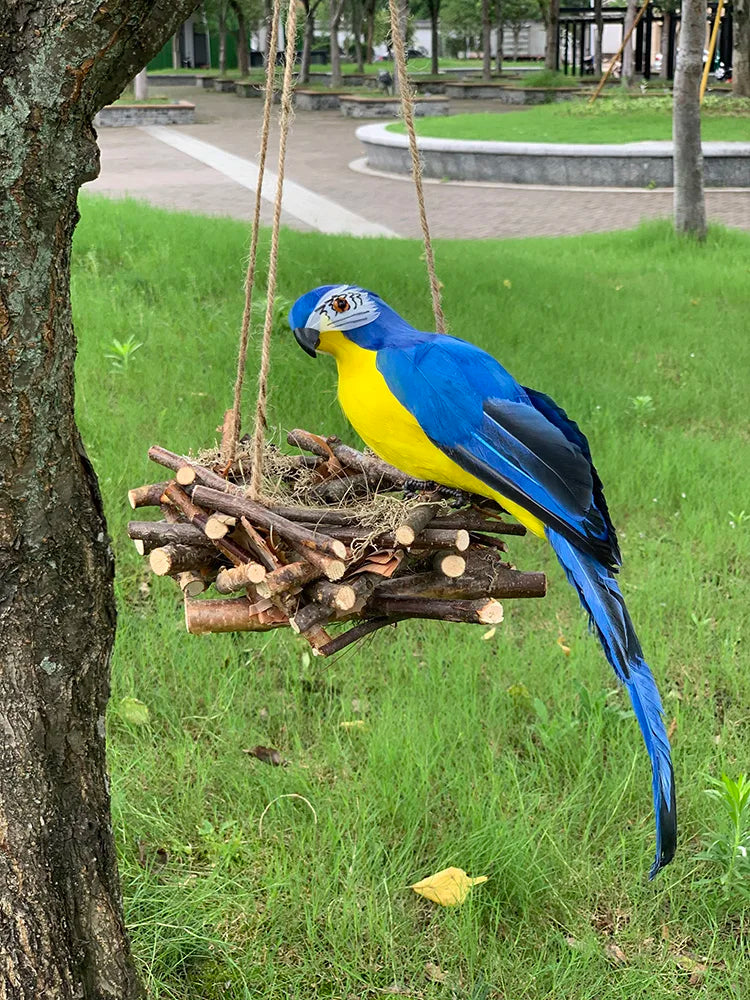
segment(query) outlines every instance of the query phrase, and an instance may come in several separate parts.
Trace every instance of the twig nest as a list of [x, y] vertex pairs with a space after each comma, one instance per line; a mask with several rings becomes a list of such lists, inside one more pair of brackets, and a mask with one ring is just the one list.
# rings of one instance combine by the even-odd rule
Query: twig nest
[[[127, 532], [156, 575], [173, 576], [185, 594], [185, 622], [188, 633], [263, 631], [286, 626], [305, 637], [317, 654], [330, 655], [378, 628], [412, 617], [495, 626], [503, 620], [502, 598], [543, 597], [547, 588], [544, 574], [519, 572], [501, 557], [507, 547], [500, 536], [525, 534], [523, 526], [503, 521], [501, 508], [480, 497], [462, 497], [460, 510], [448, 505], [443, 491], [428, 484], [416, 495], [404, 474], [380, 460], [332, 439], [295, 429], [287, 442], [311, 454], [287, 455], [268, 445], [264, 463], [263, 501], [250, 498], [248, 455], [240, 450], [231, 464], [223, 466], [218, 451], [204, 452], [195, 460], [153, 446], [148, 457], [174, 473], [174, 479], [129, 490], [131, 508], [161, 507], [163, 521], [131, 521]], [[331, 624], [357, 623], [334, 638], [326, 631]], [[224, 597], [195, 599], [210, 587]]]

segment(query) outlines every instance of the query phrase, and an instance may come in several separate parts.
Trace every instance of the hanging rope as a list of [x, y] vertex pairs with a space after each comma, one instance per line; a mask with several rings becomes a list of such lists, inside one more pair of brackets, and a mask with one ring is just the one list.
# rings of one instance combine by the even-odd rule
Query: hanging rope
[[270, 339], [274, 318], [274, 305], [277, 277], [279, 234], [281, 215], [286, 149], [289, 129], [292, 117], [293, 71], [296, 52], [296, 29], [297, 13], [296, 0], [290, 0], [286, 24], [286, 37], [285, 60], [279, 127], [280, 132], [276, 191], [274, 205], [266, 296], [266, 310], [262, 341], [261, 362], [258, 380], [258, 389], [252, 450], [253, 454], [250, 490], [252, 499], [260, 498], [263, 470], [263, 448], [266, 423], [267, 387], [270, 358]]
[[425, 252], [425, 257], [432, 299], [436, 331], [445, 334], [445, 321], [441, 302], [440, 283], [437, 276], [431, 239], [425, 204], [422, 180], [422, 166], [418, 148], [414, 124], [414, 96], [407, 73], [405, 46], [400, 21], [399, 0], [389, 0], [391, 27], [391, 36], [394, 52], [397, 80], [400, 92], [402, 113], [408, 136], [412, 163], [412, 175], [416, 191]]
[[242, 391], [246, 367], [247, 352], [252, 306], [252, 297], [255, 277], [262, 197], [262, 188], [269, 137], [271, 112], [273, 102], [275, 75], [275, 60], [277, 45], [280, 10], [280, 0], [274, 0], [268, 47], [264, 110], [258, 161], [258, 173], [249, 252], [249, 259], [245, 283], [245, 299], [241, 327], [236, 376], [231, 421], [231, 425], [223, 437], [228, 443], [227, 451], [221, 458], [226, 463], [232, 462], [235, 457], [240, 427], [240, 415]]

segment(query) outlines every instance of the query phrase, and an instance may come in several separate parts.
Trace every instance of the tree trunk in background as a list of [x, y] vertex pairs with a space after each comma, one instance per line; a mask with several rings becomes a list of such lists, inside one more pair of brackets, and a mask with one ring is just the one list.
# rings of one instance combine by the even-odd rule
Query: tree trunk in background
[[364, 18], [365, 26], [364, 30], [365, 40], [365, 58], [368, 63], [372, 63], [374, 55], [373, 49], [374, 45], [375, 16], [376, 6], [375, 0], [364, 0]]
[[[621, 85], [626, 88], [632, 87], [634, 80], [634, 51], [633, 47], [634, 39], [632, 35], [623, 49], [622, 58]], [[625, 37], [631, 29], [637, 13], [637, 9], [639, 5], [636, 0], [627, 0], [627, 4], [623, 29], [623, 37]]]
[[249, 72], [249, 57], [247, 28], [244, 10], [241, 5], [237, 0], [230, 0], [230, 5], [234, 12], [237, 19], [237, 55], [239, 72], [241, 77], [246, 77]]
[[225, 15], [220, 15], [218, 24], [219, 38], [219, 48], [218, 61], [219, 75], [223, 77], [226, 72], [226, 40], [227, 32]]
[[481, 0], [482, 36], [482, 79], [490, 82], [492, 74], [491, 43], [491, 32], [492, 28], [490, 12], [490, 0]]
[[514, 51], [514, 60], [518, 61], [520, 45], [520, 39], [521, 25], [517, 23], [513, 27]]
[[546, 35], [545, 48], [545, 68], [551, 70], [555, 70], [557, 65], [557, 40], [558, 32], [560, 0], [547, 0], [543, 11]]
[[705, 36], [705, 20], [706, 11], [704, 0], [683, 0], [681, 11], [680, 41], [674, 85], [673, 118], [674, 162], [674, 214], [675, 230], [692, 235], [703, 240], [706, 234], [706, 218], [704, 193], [699, 92]]
[[341, 62], [338, 38], [338, 30], [345, 0], [329, 0], [330, 59], [331, 65], [331, 86], [333, 89], [340, 88], [342, 84]]
[[743, 97], [750, 97], [750, 0], [733, 0], [733, 54], [732, 81], [733, 95]]
[[311, 6], [310, 0], [305, 0], [304, 8], [306, 17], [305, 18], [303, 37], [303, 45], [299, 77], [299, 83], [305, 84], [309, 82], [311, 52], [314, 41], [315, 17], [314, 9]]
[[668, 63], [669, 41], [670, 28], [673, 15], [670, 11], [664, 11], [664, 18], [662, 26], [661, 41], [660, 48], [661, 58], [660, 77], [664, 79], [668, 79]]
[[0, 780], [0, 996], [12, 1000], [130, 1000], [140, 995], [123, 923], [106, 773], [104, 719], [109, 689], [109, 664], [115, 629], [113, 561], [96, 478], [83, 447], [74, 419], [74, 363], [76, 348], [70, 308], [70, 257], [79, 185], [99, 174], [99, 156], [91, 118], [99, 108], [114, 100], [196, 6], [195, 0], [154, 4], [152, 0], [125, 0], [108, 6], [99, 0], [31, 0], [0, 8], [0, 185], [8, 194], [0, 214], [0, 399], [0, 635], [0, 724], [3, 734]]
[[172, 37], [171, 42], [172, 66], [173, 69], [179, 69], [181, 65], [180, 46], [180, 33], [176, 32]]
[[352, 28], [355, 52], [355, 60], [358, 73], [364, 73], [364, 58], [362, 42], [362, 9], [361, 0], [351, 0], [352, 4]]
[[497, 38], [496, 61], [496, 71], [499, 76], [503, 71], [503, 38], [504, 34], [503, 11], [502, 0], [496, 0], [496, 34]]
[[595, 41], [594, 50], [594, 76], [601, 77], [603, 70], [602, 66], [603, 58], [603, 25], [602, 0], [594, 0]]
[[439, 28], [439, 17], [441, 0], [428, 0], [428, 4], [431, 26], [431, 71], [432, 75], [438, 75], [439, 71], [439, 51], [440, 47]]

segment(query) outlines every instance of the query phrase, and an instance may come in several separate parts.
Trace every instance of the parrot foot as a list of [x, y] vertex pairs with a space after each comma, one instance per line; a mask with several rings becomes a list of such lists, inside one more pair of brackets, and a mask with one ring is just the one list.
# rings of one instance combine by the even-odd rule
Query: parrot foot
[[423, 493], [434, 493], [446, 500], [451, 507], [462, 507], [472, 504], [471, 496], [463, 490], [446, 486], [427, 480], [410, 479], [404, 483], [403, 488], [405, 499], [411, 499]]

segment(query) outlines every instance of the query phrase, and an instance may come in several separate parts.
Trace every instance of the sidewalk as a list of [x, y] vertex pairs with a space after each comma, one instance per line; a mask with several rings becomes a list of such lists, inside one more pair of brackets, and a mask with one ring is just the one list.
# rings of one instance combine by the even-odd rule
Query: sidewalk
[[[672, 191], [580, 191], [474, 186], [430, 183], [425, 186], [426, 204], [434, 237], [497, 237], [575, 234], [629, 228], [646, 218], [668, 217], [672, 210]], [[372, 223], [405, 237], [420, 237], [414, 191], [411, 182], [354, 172], [348, 164], [362, 156], [362, 148], [354, 136], [358, 123], [335, 112], [298, 112], [292, 124], [287, 153], [286, 178], [335, 204], [329, 209], [333, 219], [339, 206], [347, 216], [361, 216], [364, 227]], [[132, 196], [160, 206], [248, 220], [252, 216], [254, 193], [231, 177], [138, 128], [100, 129], [102, 174], [85, 189], [114, 197]], [[169, 96], [196, 103], [196, 125], [170, 128], [169, 133], [180, 133], [254, 163], [257, 159], [263, 101], [189, 88], [169, 88]], [[706, 197], [710, 220], [750, 230], [750, 193], [708, 191]], [[303, 190], [282, 215], [283, 224], [299, 229], [319, 228], [319, 214], [305, 210]], [[270, 139], [268, 166], [275, 173], [278, 135], [275, 126]], [[494, 102], [471, 102], [466, 111], [503, 110]], [[270, 224], [271, 203], [264, 199], [262, 219]], [[252, 167], [248, 165], [248, 181], [252, 179]]]

